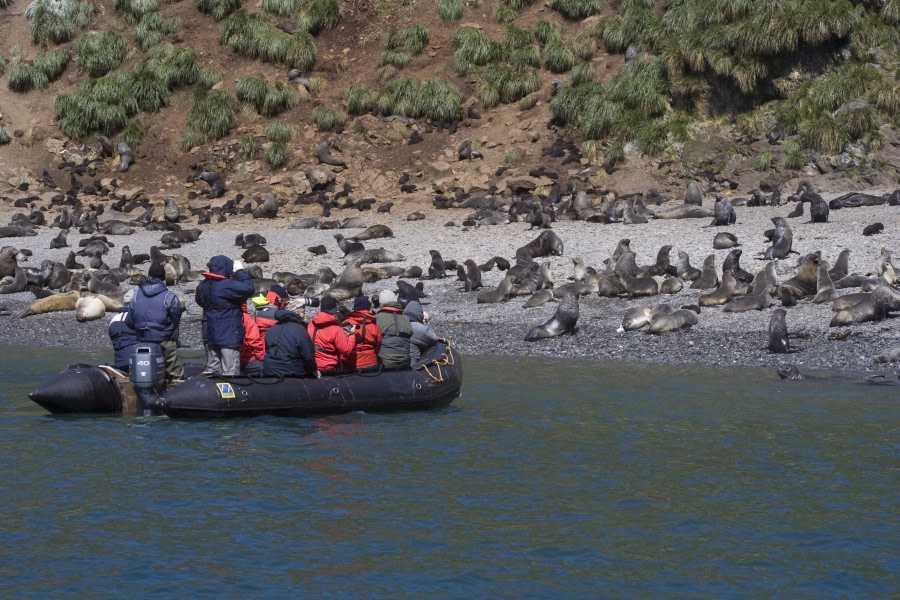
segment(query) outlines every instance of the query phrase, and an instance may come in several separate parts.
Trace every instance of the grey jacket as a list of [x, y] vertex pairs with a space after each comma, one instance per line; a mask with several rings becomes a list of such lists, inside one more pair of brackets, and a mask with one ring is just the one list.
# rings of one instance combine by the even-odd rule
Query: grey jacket
[[418, 364], [421, 354], [438, 342], [438, 337], [432, 326], [424, 323], [424, 312], [421, 305], [418, 301], [414, 300], [409, 302], [404, 310], [404, 314], [409, 318], [413, 332], [411, 337], [410, 352], [411, 364], [414, 368]]
[[410, 339], [413, 333], [412, 327], [409, 318], [403, 314], [402, 309], [398, 303], [389, 303], [384, 305], [375, 316], [376, 321], [383, 334], [381, 349], [378, 356], [384, 368], [391, 369], [401, 369], [410, 367], [410, 349], [411, 343]]

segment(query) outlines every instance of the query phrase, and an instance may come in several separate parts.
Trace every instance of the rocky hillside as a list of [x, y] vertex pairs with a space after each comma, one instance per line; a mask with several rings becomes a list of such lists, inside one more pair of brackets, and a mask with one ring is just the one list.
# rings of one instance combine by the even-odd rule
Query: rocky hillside
[[[283, 199], [309, 191], [316, 176], [352, 186], [345, 198], [431, 202], [436, 190], [459, 188], [468, 191], [517, 188], [532, 173], [530, 188], [541, 194], [540, 167], [566, 175], [587, 171], [592, 186], [630, 193], [653, 187], [674, 194], [689, 180], [705, 180], [721, 189], [764, 188], [799, 178], [815, 178], [823, 190], [865, 186], [893, 188], [900, 182], [900, 0], [571, 0], [263, 0], [259, 3], [221, 0], [0, 0], [0, 182], [42, 190], [69, 187], [68, 175], [58, 166], [93, 161], [84, 175], [115, 177], [155, 198], [188, 195], [193, 184], [185, 183], [196, 165], [221, 173], [230, 191], [250, 193], [273, 190]], [[129, 144], [136, 160], [127, 173], [118, 173], [119, 156], [103, 157], [99, 136]], [[335, 164], [308, 174], [321, 162], [320, 148], [330, 154]], [[461, 144], [470, 150], [460, 161]]]

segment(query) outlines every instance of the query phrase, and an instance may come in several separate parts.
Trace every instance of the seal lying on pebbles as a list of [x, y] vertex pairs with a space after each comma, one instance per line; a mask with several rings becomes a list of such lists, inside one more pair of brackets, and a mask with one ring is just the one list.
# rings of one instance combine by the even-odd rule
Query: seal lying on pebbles
[[26, 290], [27, 280], [25, 271], [20, 267], [16, 267], [13, 274], [0, 279], [0, 294], [9, 294], [16, 293]]
[[729, 249], [740, 245], [738, 242], [737, 238], [734, 234], [727, 232], [721, 232], [716, 234], [713, 241], [713, 249]]
[[530, 308], [539, 306], [554, 299], [554, 295], [552, 291], [548, 289], [542, 289], [544, 290], [539, 290], [529, 297], [523, 305], [523, 308]]
[[890, 286], [882, 285], [873, 292], [849, 308], [840, 311], [831, 319], [830, 327], [843, 326], [872, 321], [880, 321], [886, 319], [889, 312], [900, 310], [900, 293]]
[[78, 291], [72, 291], [66, 293], [56, 294], [38, 299], [32, 302], [30, 306], [19, 314], [19, 318], [24, 318], [29, 316], [53, 312], [74, 310], [80, 295]]
[[525, 337], [525, 341], [530, 342], [558, 336], [569, 333], [574, 333], [579, 315], [578, 294], [568, 294], [561, 299], [553, 316], [550, 320], [529, 330]]
[[694, 310], [682, 308], [674, 311], [668, 314], [661, 314], [656, 318], [651, 320], [650, 326], [646, 332], [650, 334], [657, 334], [684, 331], [690, 328], [699, 322], [698, 313]]
[[513, 277], [508, 275], [501, 281], [495, 289], [480, 293], [476, 298], [476, 303], [498, 303], [505, 302], [509, 299], [513, 286]]
[[361, 252], [365, 250], [365, 246], [359, 242], [346, 239], [343, 234], [338, 233], [334, 235], [335, 240], [336, 240], [340, 250], [342, 251], [345, 256], [348, 254], [356, 252]]
[[356, 241], [364, 241], [381, 238], [394, 237], [393, 231], [386, 225], [377, 224], [369, 227], [363, 231], [356, 235], [351, 237], [350, 239]]
[[876, 363], [896, 362], [900, 361], [900, 346], [895, 346], [875, 356], [872, 360]]

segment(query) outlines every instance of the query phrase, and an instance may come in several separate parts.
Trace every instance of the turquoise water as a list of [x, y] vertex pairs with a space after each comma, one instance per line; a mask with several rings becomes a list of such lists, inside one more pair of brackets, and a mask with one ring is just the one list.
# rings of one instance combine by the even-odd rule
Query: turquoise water
[[229, 421], [174, 421], [164, 417], [50, 416], [27, 399], [27, 391], [67, 363], [108, 360], [108, 355], [0, 349], [0, 506], [0, 596], [47, 598], [139, 597], [230, 598], [267, 597], [392, 598], [886, 598], [900, 595], [897, 409], [900, 389], [840, 380], [781, 382], [768, 370], [573, 364], [536, 359], [464, 357], [466, 376], [462, 397], [446, 410], [386, 415], [357, 414], [313, 420], [265, 418]]

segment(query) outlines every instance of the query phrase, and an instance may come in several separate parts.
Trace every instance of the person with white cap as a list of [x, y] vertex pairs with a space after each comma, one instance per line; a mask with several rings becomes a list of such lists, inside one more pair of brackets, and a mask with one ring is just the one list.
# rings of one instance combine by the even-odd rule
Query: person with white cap
[[[114, 365], [116, 369], [128, 374], [130, 367], [129, 361], [133, 345], [137, 344], [137, 335], [136, 331], [124, 322], [128, 312], [118, 312], [111, 320], [108, 327], [108, 332], [114, 351]], [[124, 296], [123, 301], [127, 305], [132, 301], [134, 294], [134, 290], [129, 290]]]
[[393, 370], [406, 369], [411, 366], [410, 348], [413, 331], [409, 318], [403, 314], [403, 309], [398, 301], [396, 293], [391, 290], [385, 289], [380, 292], [378, 298], [380, 308], [376, 316], [376, 322], [382, 333], [382, 342], [378, 357], [384, 369]]

